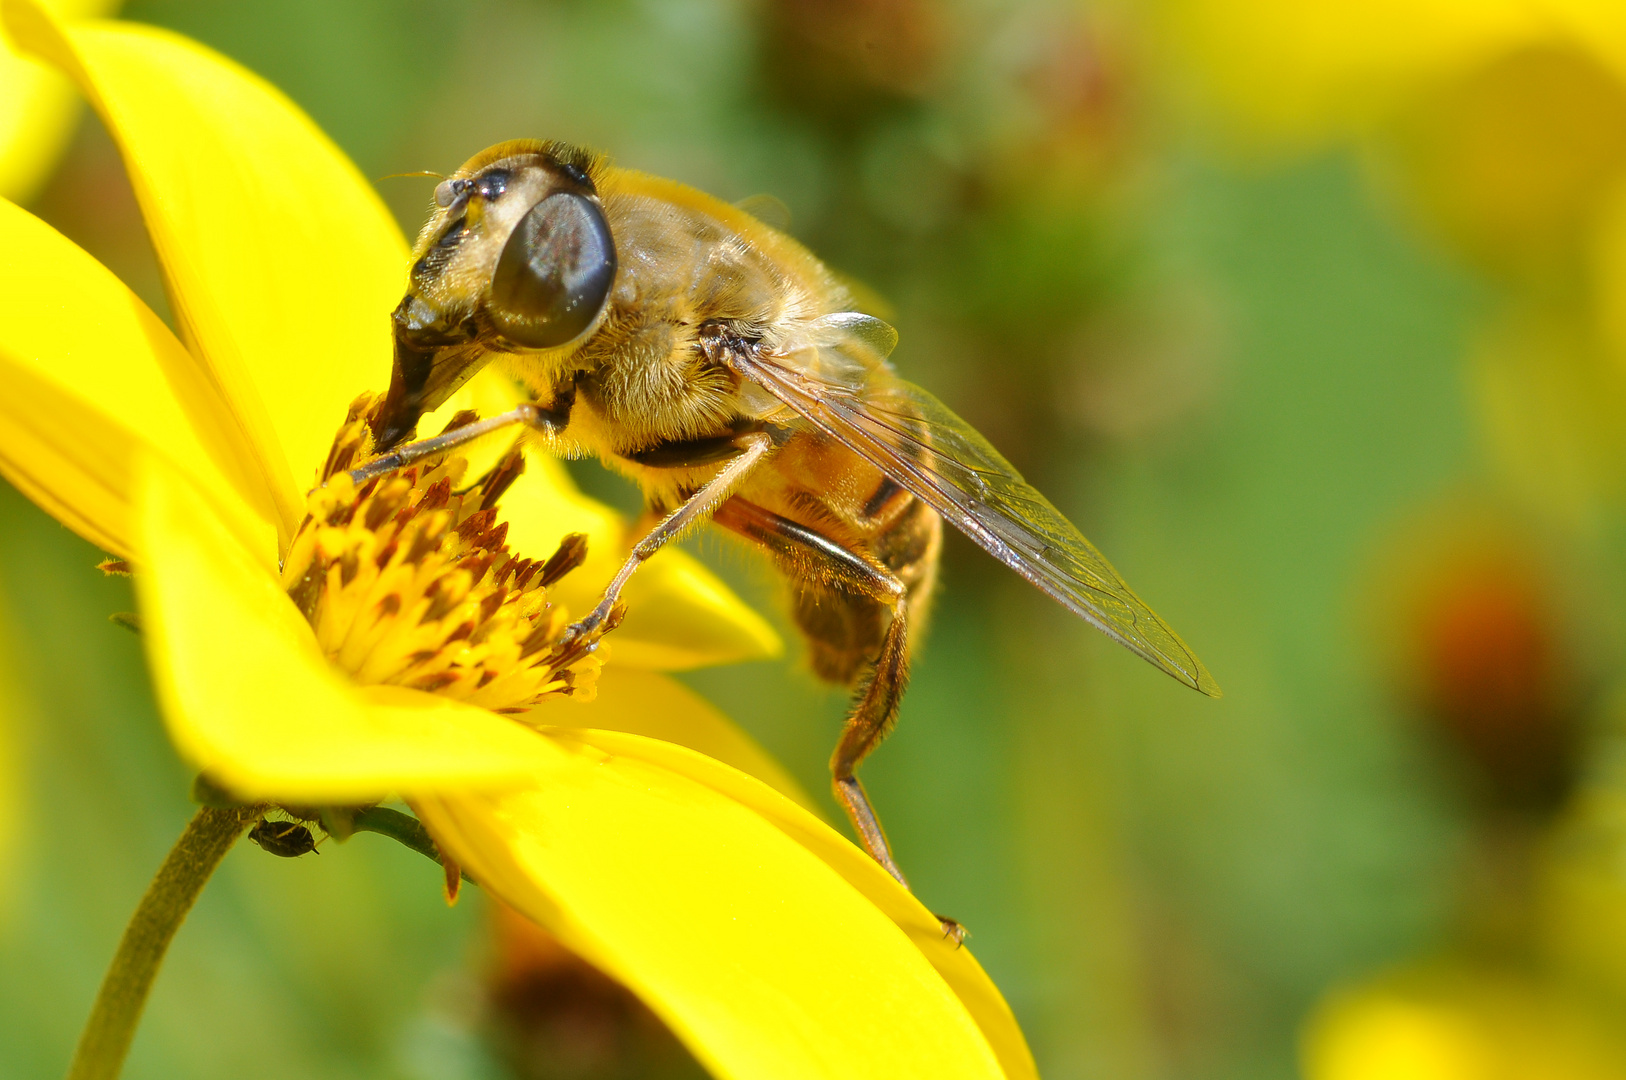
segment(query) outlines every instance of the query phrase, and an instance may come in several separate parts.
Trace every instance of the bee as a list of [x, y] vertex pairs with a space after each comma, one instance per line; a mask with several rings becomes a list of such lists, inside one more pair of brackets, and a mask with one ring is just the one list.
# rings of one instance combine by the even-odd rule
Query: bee
[[[897, 377], [887, 360], [898, 338], [891, 325], [860, 311], [838, 279], [802, 245], [734, 206], [676, 182], [616, 167], [590, 152], [555, 142], [513, 141], [485, 149], [436, 186], [435, 208], [415, 243], [406, 294], [393, 314], [394, 362], [389, 389], [372, 423], [381, 456], [353, 474], [360, 481], [510, 424], [525, 424], [559, 453], [593, 455], [641, 485], [653, 525], [632, 550], [595, 609], [568, 632], [583, 635], [604, 626], [632, 572], [664, 545], [706, 519], [763, 550], [793, 586], [793, 613], [819, 677], [855, 691], [831, 766], [834, 790], [867, 852], [906, 885], [855, 769], [892, 728], [908, 676], [911, 627], [923, 617], [933, 594], [945, 520], [1078, 616], [1186, 685], [1216, 697], [1220, 690], [1193, 652], [1130, 588], [1099, 552], [972, 427], [924, 390]], [[494, 360], [526, 391], [526, 405], [404, 447], [419, 418]]]

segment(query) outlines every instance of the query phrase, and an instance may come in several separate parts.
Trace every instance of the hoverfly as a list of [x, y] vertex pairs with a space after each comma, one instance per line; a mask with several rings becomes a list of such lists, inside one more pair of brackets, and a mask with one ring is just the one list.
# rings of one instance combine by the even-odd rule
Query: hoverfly
[[738, 208], [672, 181], [613, 167], [596, 155], [564, 144], [517, 140], [488, 148], [437, 185], [434, 210], [415, 244], [407, 293], [393, 314], [395, 352], [391, 385], [374, 424], [377, 447], [388, 451], [410, 437], [421, 414], [435, 408], [486, 363], [497, 358], [526, 390], [531, 404], [381, 456], [354, 474], [361, 480], [512, 423], [528, 425], [565, 453], [592, 454], [640, 484], [657, 523], [633, 549], [598, 605], [573, 632], [601, 627], [638, 564], [705, 518], [761, 548], [794, 586], [793, 612], [819, 677], [857, 690], [831, 763], [834, 789], [867, 852], [904, 883], [855, 769], [891, 728], [907, 678], [910, 623], [920, 618], [932, 594], [945, 519], [1072, 612], [1191, 688], [1218, 697], [1219, 689], [1190, 648], [1138, 598], [1101, 554], [974, 429], [925, 391], [897, 377], [887, 363], [897, 333], [881, 320], [856, 311], [847, 290], [807, 249]]

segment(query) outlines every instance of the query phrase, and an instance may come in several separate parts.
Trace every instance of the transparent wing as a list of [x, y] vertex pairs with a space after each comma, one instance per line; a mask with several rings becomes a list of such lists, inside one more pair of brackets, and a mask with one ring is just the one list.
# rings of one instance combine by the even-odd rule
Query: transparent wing
[[804, 353], [783, 358], [742, 349], [728, 361], [744, 376], [876, 466], [1015, 571], [1101, 631], [1183, 683], [1211, 696], [1221, 696], [1217, 684], [1189, 647], [1130, 588], [1097, 549], [970, 425], [924, 390], [895, 377], [888, 368], [862, 363], [868, 377], [858, 380], [852, 362], [830, 357], [831, 345], [825, 344], [817, 361]]

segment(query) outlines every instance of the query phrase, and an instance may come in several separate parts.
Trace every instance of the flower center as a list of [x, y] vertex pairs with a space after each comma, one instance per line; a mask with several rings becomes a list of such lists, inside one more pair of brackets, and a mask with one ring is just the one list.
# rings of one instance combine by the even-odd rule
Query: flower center
[[[517, 714], [554, 695], [591, 700], [600, 666], [598, 633], [564, 643], [565, 613], [548, 599], [547, 589], [586, 558], [586, 536], [572, 533], [545, 562], [517, 556], [506, 548], [507, 524], [497, 521], [497, 501], [524, 470], [523, 458], [516, 448], [474, 483], [461, 487], [469, 462], [455, 453], [428, 459], [356, 486], [347, 472], [373, 455], [368, 415], [378, 398], [366, 394], [353, 403], [323, 468], [323, 485], [309, 493], [306, 516], [290, 544], [281, 584], [309, 621], [327, 658], [359, 683], [399, 685], [446, 696], [501, 713]], [[458, 414], [447, 430], [470, 423], [474, 414]]]

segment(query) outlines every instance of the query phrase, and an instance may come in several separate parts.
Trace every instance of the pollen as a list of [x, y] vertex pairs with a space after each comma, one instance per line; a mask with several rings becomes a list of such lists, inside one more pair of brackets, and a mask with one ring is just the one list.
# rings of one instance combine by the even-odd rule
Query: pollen
[[[427, 459], [356, 486], [347, 472], [372, 456], [372, 437], [367, 418], [377, 399], [367, 394], [353, 403], [323, 468], [322, 483], [308, 495], [307, 514], [290, 544], [281, 584], [310, 623], [327, 659], [362, 685], [396, 685], [437, 694], [505, 714], [518, 714], [553, 696], [592, 700], [602, 659], [602, 632], [566, 640], [566, 613], [549, 599], [548, 589], [586, 558], [586, 536], [570, 534], [545, 561], [522, 557], [507, 549], [507, 525], [498, 518], [498, 501], [524, 470], [523, 456], [514, 449], [481, 477], [465, 484], [469, 461], [455, 453]], [[471, 422], [473, 414], [458, 414], [446, 430]]]

